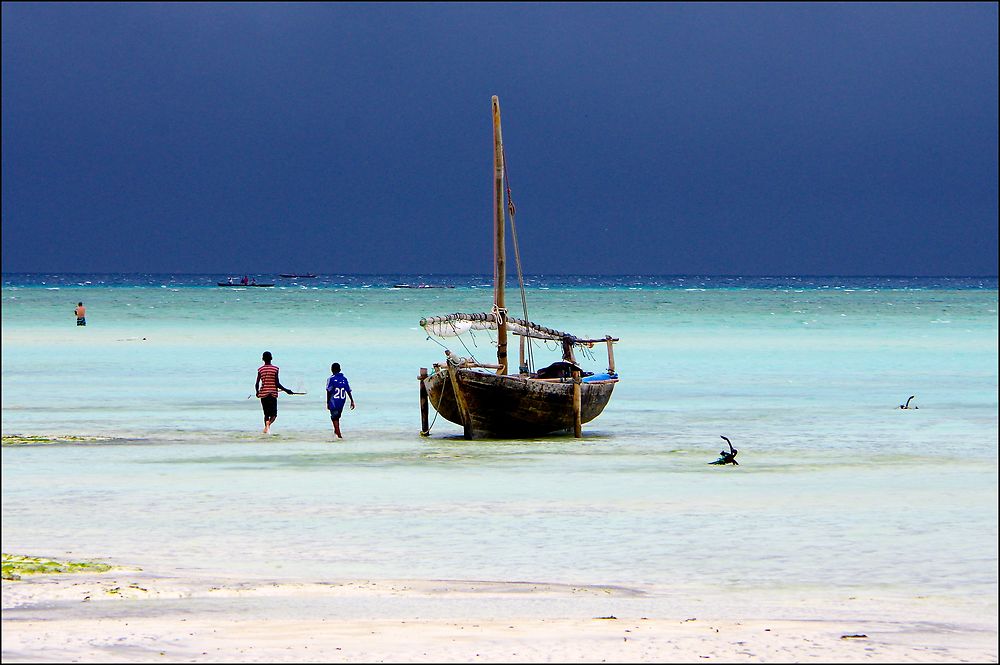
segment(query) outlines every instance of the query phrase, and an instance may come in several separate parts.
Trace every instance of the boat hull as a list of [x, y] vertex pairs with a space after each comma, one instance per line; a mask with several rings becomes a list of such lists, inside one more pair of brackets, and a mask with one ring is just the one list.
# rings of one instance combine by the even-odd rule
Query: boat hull
[[[574, 429], [573, 400], [573, 382], [569, 379], [559, 382], [531, 380], [517, 376], [504, 376], [468, 369], [443, 368], [423, 380], [431, 404], [442, 417], [458, 425], [465, 425], [449, 372], [454, 371], [461, 397], [469, 415], [468, 434], [475, 437], [520, 438], [539, 436]], [[581, 423], [589, 422], [599, 416], [609, 401], [616, 383], [610, 381], [599, 383], [581, 383]]]

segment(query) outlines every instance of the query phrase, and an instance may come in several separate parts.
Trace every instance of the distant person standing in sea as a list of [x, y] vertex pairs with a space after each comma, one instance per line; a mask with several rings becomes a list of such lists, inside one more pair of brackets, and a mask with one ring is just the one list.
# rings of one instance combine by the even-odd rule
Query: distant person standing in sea
[[78, 302], [78, 304], [75, 310], [75, 314], [77, 318], [77, 326], [86, 326], [86, 309], [82, 302]]
[[331, 368], [332, 374], [329, 378], [326, 386], [327, 404], [331, 419], [334, 433], [337, 438], [343, 438], [340, 428], [340, 419], [345, 403], [349, 398], [351, 410], [355, 409], [355, 401], [348, 380], [341, 372], [341, 366], [337, 363], [332, 363]]
[[280, 384], [279, 377], [279, 368], [272, 364], [272, 354], [266, 350], [262, 355], [263, 365], [258, 369], [255, 385], [255, 394], [261, 401], [264, 420], [263, 434], [269, 434], [271, 425], [277, 419], [277, 406], [278, 390], [291, 394], [295, 393]]

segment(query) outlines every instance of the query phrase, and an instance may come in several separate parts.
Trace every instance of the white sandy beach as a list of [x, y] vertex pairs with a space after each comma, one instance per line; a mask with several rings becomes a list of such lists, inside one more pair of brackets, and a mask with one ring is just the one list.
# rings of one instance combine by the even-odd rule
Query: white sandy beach
[[[983, 616], [982, 626], [956, 625], [942, 617], [902, 616], [878, 610], [882, 619], [821, 619], [804, 610], [801, 619], [731, 616], [701, 616], [684, 608], [698, 605], [695, 599], [678, 597], [668, 615], [650, 616], [641, 611], [642, 589], [469, 581], [350, 581], [315, 583], [264, 582], [158, 577], [147, 572], [119, 570], [101, 574], [43, 575], [3, 583], [3, 662], [703, 662], [997, 662], [997, 616]], [[857, 616], [872, 615], [873, 606], [859, 606]], [[614, 614], [596, 614], [600, 606], [614, 609]]]

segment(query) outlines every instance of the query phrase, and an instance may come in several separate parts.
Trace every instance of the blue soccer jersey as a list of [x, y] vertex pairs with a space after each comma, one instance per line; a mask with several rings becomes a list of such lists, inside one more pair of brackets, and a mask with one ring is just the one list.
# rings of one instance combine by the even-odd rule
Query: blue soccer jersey
[[328, 406], [331, 411], [342, 411], [345, 404], [351, 391], [347, 378], [340, 372], [329, 377], [326, 387], [329, 397], [329, 402]]

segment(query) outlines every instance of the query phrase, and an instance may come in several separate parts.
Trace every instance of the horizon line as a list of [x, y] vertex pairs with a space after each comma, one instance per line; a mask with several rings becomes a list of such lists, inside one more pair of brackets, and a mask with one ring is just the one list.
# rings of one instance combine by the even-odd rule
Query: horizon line
[[[736, 278], [750, 277], [755, 278], [898, 278], [906, 279], [927, 278], [960, 278], [999, 279], [997, 274], [836, 274], [807, 273], [795, 274], [762, 273], [758, 274], [717, 273], [524, 273], [524, 277], [660, 277], [686, 278], [697, 277]], [[224, 271], [188, 272], [91, 271], [2, 271], [0, 276], [16, 275], [140, 275], [201, 276], [205, 275], [232, 274]], [[488, 272], [453, 273], [393, 272], [357, 272], [307, 273], [319, 276], [355, 276], [362, 277], [407, 275], [408, 276], [466, 276], [471, 277], [492, 276]], [[280, 277], [281, 273], [259, 272], [243, 273], [239, 273], [254, 276], [273, 274]], [[508, 281], [514, 279], [508, 276]]]

